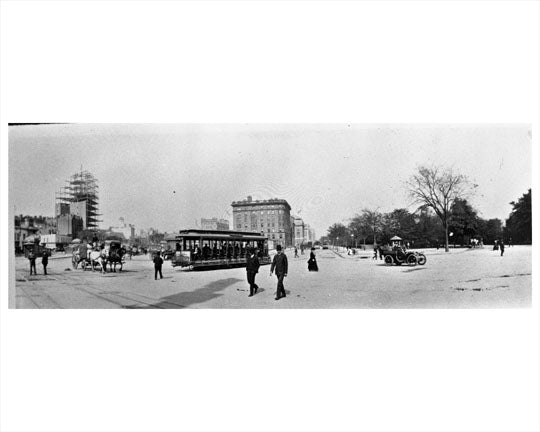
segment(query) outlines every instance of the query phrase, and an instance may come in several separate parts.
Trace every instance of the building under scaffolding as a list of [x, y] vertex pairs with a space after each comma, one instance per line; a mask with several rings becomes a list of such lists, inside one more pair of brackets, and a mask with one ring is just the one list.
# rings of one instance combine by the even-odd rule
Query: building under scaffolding
[[82, 218], [82, 229], [98, 229], [99, 222], [103, 222], [99, 219], [98, 206], [98, 186], [97, 179], [89, 172], [81, 169], [81, 171], [74, 174], [66, 181], [66, 186], [56, 193], [56, 215], [59, 219], [65, 216], [72, 217], [74, 216]]

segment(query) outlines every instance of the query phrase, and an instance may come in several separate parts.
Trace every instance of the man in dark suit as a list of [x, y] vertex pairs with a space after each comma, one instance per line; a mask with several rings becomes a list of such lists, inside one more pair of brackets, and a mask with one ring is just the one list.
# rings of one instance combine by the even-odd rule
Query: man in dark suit
[[28, 257], [30, 264], [30, 275], [35, 274], [33, 275], [37, 275], [36, 264], [36, 254], [32, 251], [30, 251], [28, 255]]
[[283, 297], [286, 297], [286, 295], [283, 283], [283, 279], [287, 276], [288, 266], [288, 261], [286, 255], [282, 251], [281, 245], [277, 245], [276, 249], [277, 253], [274, 257], [271, 267], [270, 272], [271, 276], [275, 268], [275, 273], [278, 279], [277, 290], [275, 301]]
[[156, 281], [159, 273], [160, 279], [163, 279], [162, 272], [163, 259], [162, 258], [159, 251], [158, 251], [155, 256], [153, 260], [155, 272], [155, 279]]
[[44, 275], [47, 275], [48, 256], [48, 251], [44, 251], [42, 257], [42, 262], [44, 273]]
[[255, 278], [257, 273], [260, 266], [259, 260], [257, 256], [256, 250], [250, 247], [246, 258], [246, 262], [247, 280], [250, 286], [250, 292], [249, 297], [250, 297], [257, 293], [258, 287], [255, 282]]

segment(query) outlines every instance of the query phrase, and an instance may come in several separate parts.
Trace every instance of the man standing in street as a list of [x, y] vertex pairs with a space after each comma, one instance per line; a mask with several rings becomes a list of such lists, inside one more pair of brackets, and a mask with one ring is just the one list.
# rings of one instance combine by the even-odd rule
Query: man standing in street
[[283, 297], [286, 297], [286, 295], [283, 283], [283, 279], [287, 276], [288, 266], [288, 261], [286, 255], [282, 251], [281, 245], [277, 245], [276, 249], [277, 253], [274, 257], [271, 267], [270, 272], [270, 276], [271, 276], [275, 268], [275, 272], [278, 279], [277, 289], [275, 301]]
[[34, 252], [32, 251], [30, 251], [28, 255], [28, 257], [30, 264], [30, 275], [35, 274], [33, 275], [37, 275], [36, 264], [36, 256]]
[[499, 245], [500, 251], [501, 251], [500, 256], [503, 256], [505, 248], [505, 245], [503, 240], [502, 239], [499, 241]]
[[48, 256], [48, 251], [44, 251], [42, 257], [42, 262], [44, 273], [44, 275], [47, 275]]
[[162, 268], [163, 260], [161, 256], [159, 250], [156, 254], [156, 255], [153, 260], [154, 264], [155, 272], [155, 280], [157, 280], [158, 272], [161, 280], [162, 278], [163, 280], [162, 272]]
[[255, 278], [257, 273], [260, 266], [259, 259], [258, 261], [257, 253], [256, 249], [250, 248], [247, 255], [246, 262], [247, 280], [250, 286], [250, 292], [249, 297], [250, 297], [257, 293], [258, 287], [255, 282]]

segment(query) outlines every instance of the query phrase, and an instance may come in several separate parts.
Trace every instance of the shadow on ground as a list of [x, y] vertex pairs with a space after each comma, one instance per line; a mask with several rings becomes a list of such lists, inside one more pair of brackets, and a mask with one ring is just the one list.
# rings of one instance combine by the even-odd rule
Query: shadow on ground
[[134, 305], [128, 308], [146, 309], [151, 308], [185, 308], [191, 305], [203, 303], [221, 296], [224, 295], [219, 292], [236, 283], [244, 280], [236, 278], [228, 278], [212, 282], [202, 287], [192, 291], [182, 292], [161, 298], [159, 302], [147, 306], [141, 307], [138, 305]]

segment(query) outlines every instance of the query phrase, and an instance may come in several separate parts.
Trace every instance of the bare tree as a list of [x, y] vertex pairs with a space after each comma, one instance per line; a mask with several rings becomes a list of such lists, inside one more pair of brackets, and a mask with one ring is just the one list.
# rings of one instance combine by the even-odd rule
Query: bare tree
[[421, 205], [421, 207], [428, 207], [432, 208], [443, 223], [445, 234], [445, 251], [449, 252], [448, 232], [448, 228], [450, 216], [450, 212], [452, 205], [457, 198], [463, 198], [469, 189], [469, 182], [466, 176], [454, 172], [452, 168], [447, 168], [436, 166], [420, 166], [417, 173], [407, 180], [406, 184], [408, 191], [414, 202]]

